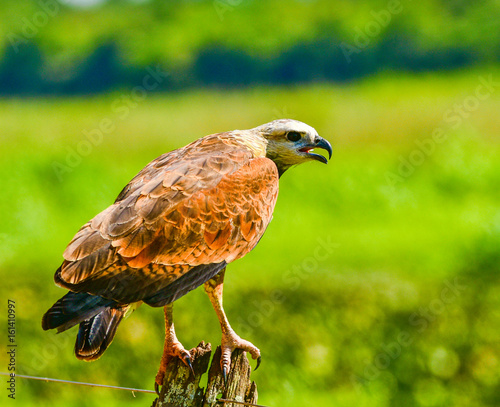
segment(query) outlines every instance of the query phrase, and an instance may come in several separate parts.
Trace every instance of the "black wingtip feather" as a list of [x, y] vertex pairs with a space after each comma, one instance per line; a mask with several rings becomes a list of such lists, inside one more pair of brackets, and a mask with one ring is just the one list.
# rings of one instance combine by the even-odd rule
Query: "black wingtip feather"
[[91, 318], [105, 309], [105, 308], [117, 304], [113, 301], [97, 296], [85, 293], [69, 292], [57, 301], [42, 317], [42, 328], [46, 330], [58, 328], [59, 333], [87, 319]]

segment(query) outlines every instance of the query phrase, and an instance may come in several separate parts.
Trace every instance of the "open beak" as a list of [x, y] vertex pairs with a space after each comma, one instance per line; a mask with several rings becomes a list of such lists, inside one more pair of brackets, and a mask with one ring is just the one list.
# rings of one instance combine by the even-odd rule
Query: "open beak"
[[322, 155], [313, 153], [311, 151], [316, 148], [320, 148], [327, 151], [329, 155], [329, 159], [331, 159], [333, 151], [331, 146], [329, 142], [323, 138], [318, 137], [317, 141], [312, 145], [307, 146], [299, 149], [299, 151], [306, 153], [310, 158], [317, 160], [325, 164], [329, 163], [328, 162], [327, 158]]

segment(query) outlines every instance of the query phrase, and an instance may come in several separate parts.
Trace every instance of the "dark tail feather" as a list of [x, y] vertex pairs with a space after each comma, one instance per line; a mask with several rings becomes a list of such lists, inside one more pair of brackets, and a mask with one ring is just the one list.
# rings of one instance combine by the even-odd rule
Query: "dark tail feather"
[[129, 306], [117, 308], [107, 308], [91, 318], [80, 323], [79, 331], [77, 337], [75, 347], [75, 354], [78, 359], [83, 360], [90, 361], [98, 359], [107, 348], [112, 341], [116, 332], [117, 327], [123, 318]]
[[113, 300], [105, 299], [101, 297], [85, 293], [68, 292], [65, 296], [58, 300], [44, 315], [42, 319], [42, 328], [45, 330], [57, 328], [59, 332], [65, 331], [73, 326], [91, 318], [102, 312], [108, 307], [118, 305]]

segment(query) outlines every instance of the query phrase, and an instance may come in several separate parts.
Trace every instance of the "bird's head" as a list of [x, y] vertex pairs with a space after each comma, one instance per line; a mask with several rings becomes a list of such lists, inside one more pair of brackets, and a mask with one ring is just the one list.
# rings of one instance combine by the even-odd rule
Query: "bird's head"
[[329, 142], [323, 138], [319, 136], [316, 130], [310, 126], [302, 122], [290, 119], [279, 119], [255, 128], [267, 141], [266, 156], [270, 159], [274, 161], [278, 168], [280, 175], [292, 166], [311, 160], [316, 160], [326, 164], [329, 161], [323, 156], [312, 152], [318, 148], [326, 150], [331, 158], [332, 154], [332, 148]]

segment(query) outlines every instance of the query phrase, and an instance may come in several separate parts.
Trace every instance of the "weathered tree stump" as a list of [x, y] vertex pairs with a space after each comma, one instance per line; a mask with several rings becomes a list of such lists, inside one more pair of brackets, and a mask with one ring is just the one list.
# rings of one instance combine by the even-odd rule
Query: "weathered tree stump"
[[[152, 407], [217, 407], [221, 406], [232, 407], [240, 407], [245, 404], [233, 403], [225, 400], [256, 404], [258, 395], [255, 382], [251, 382], [250, 377], [251, 369], [245, 352], [241, 350], [234, 351], [232, 355], [231, 368], [225, 384], [220, 366], [221, 348], [217, 348], [209, 368], [211, 353], [211, 345], [201, 342], [191, 353], [194, 376], [188, 367], [179, 359], [172, 360], [168, 365], [160, 395], [153, 403]], [[208, 381], [206, 389], [200, 388], [200, 379], [208, 371]]]

